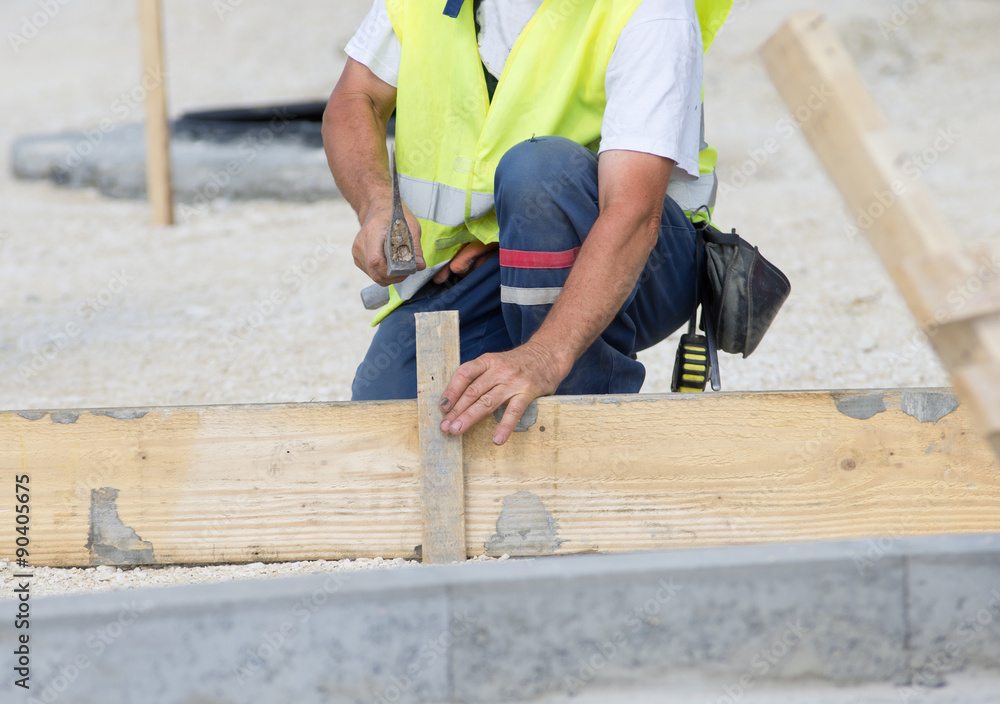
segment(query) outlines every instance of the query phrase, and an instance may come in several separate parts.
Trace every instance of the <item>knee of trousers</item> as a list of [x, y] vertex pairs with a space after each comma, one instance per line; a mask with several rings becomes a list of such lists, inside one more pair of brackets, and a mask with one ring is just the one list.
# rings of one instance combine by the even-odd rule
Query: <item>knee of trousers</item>
[[568, 139], [560, 137], [539, 137], [516, 144], [502, 157], [496, 172], [495, 193], [496, 209], [500, 230], [501, 248], [538, 251], [555, 251], [578, 246], [579, 235], [573, 232], [573, 221], [581, 208], [593, 203], [597, 188], [597, 157], [587, 149]]
[[529, 139], [510, 148], [499, 161], [495, 176], [495, 197], [499, 210], [506, 204], [522, 207], [527, 199], [529, 205], [539, 205], [533, 201], [556, 198], [568, 189], [581, 187], [580, 176], [593, 169], [593, 178], [596, 182], [597, 157], [590, 150], [566, 138], [554, 136], [546, 136]]

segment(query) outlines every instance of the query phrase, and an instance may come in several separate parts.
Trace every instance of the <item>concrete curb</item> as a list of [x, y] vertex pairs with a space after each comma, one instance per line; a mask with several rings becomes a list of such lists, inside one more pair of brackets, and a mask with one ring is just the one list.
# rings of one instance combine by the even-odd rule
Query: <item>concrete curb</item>
[[[38, 701], [123, 703], [128, 702], [476, 702], [521, 701], [552, 692], [574, 692], [612, 683], [634, 684], [669, 675], [693, 672], [718, 682], [720, 698], [763, 682], [814, 679], [836, 683], [891, 682], [916, 688], [935, 686], [962, 669], [1000, 669], [1000, 535], [982, 535], [717, 549], [636, 555], [570, 557], [372, 572], [32, 600], [32, 694]], [[0, 635], [0, 667], [11, 673], [15, 632], [6, 624]], [[48, 688], [56, 700], [40, 698]]]
[[[199, 133], [181, 130], [171, 138], [171, 157], [174, 195], [178, 203], [196, 209], [218, 198], [239, 199], [268, 198], [295, 201], [312, 201], [340, 196], [329, 170], [316, 126], [277, 121], [274, 125], [252, 125], [230, 139], [207, 139]], [[96, 187], [102, 194], [117, 198], [146, 198], [144, 133], [142, 124], [125, 124], [105, 132], [100, 129], [20, 138], [10, 147], [13, 174], [20, 179], [47, 179], [71, 187]]]

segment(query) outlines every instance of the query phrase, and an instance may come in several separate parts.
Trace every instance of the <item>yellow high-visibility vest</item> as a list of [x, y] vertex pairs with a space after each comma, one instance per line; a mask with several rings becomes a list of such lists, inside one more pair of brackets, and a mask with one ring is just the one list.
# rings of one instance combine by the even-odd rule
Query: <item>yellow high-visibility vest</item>
[[[457, 19], [442, 15], [443, 2], [432, 0], [386, 0], [387, 9], [402, 50], [396, 105], [396, 162], [403, 200], [420, 221], [423, 254], [428, 268], [451, 258], [464, 243], [476, 240], [489, 244], [498, 240], [498, 226], [493, 205], [494, 175], [500, 159], [513, 146], [534, 136], [557, 135], [597, 151], [606, 104], [605, 75], [618, 38], [642, 0], [545, 0], [515, 42], [491, 102], [484, 79], [471, 0], [465, 2]], [[714, 203], [716, 151], [703, 144], [700, 163], [702, 178], [692, 182], [672, 182], [670, 194], [689, 212]], [[695, 0], [706, 52], [731, 10], [732, 0]], [[392, 286], [390, 302], [377, 313], [375, 324], [403, 302]]]

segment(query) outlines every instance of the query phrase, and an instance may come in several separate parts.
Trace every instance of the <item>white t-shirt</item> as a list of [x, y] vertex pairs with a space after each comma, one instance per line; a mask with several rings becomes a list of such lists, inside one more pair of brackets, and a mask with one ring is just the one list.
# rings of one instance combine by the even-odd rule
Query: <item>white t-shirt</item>
[[[703, 73], [701, 31], [693, 0], [644, 0], [621, 33], [606, 72], [607, 104], [602, 126], [601, 151], [626, 150], [648, 153], [671, 159], [677, 164], [673, 178], [677, 180], [698, 178], [702, 138], [701, 92]], [[477, 12], [481, 58], [488, 71], [498, 78], [518, 37], [544, 0], [482, 0]], [[345, 49], [350, 57], [366, 66], [380, 79], [393, 86], [398, 84], [401, 48], [390, 21], [384, 0], [374, 0], [372, 8]], [[445, 0], [425, 0], [439, 2], [443, 11]]]

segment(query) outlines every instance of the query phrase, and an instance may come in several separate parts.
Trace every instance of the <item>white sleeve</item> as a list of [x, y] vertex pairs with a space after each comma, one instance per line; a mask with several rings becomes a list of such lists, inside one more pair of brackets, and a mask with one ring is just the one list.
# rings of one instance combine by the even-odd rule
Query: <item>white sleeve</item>
[[374, 0], [373, 6], [356, 32], [346, 46], [345, 51], [349, 57], [368, 67], [378, 78], [395, 87], [397, 86], [401, 59], [401, 46], [392, 26], [384, 0]]
[[703, 55], [701, 33], [693, 1], [679, 3], [674, 0], [645, 0], [621, 33], [606, 73], [607, 105], [602, 127], [601, 152], [614, 149], [648, 153], [672, 159], [684, 173], [674, 172], [674, 178], [697, 178], [699, 174], [699, 154], [701, 147], [701, 92], [703, 76]]

